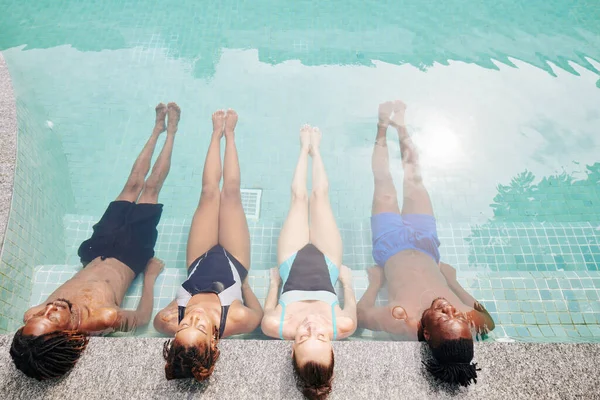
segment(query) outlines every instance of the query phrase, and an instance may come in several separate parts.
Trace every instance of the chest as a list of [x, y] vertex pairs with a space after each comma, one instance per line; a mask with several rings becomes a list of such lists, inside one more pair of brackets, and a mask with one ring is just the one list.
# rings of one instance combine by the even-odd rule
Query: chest
[[102, 279], [84, 280], [71, 280], [66, 283], [54, 293], [52, 297], [57, 298], [67, 298], [72, 302], [94, 308], [113, 306], [119, 306], [120, 301], [116, 297], [115, 292], [110, 282]]

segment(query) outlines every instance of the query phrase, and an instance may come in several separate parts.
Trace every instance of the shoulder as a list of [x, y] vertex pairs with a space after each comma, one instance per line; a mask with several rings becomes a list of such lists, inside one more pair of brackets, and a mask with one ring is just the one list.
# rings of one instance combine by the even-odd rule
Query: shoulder
[[101, 333], [112, 330], [114, 328], [120, 323], [120, 310], [116, 308], [107, 307], [105, 308], [100, 308], [92, 311], [89, 316], [85, 321], [82, 321], [81, 328], [90, 332]]
[[343, 316], [336, 316], [337, 334], [338, 338], [344, 338], [350, 336], [354, 333], [357, 328], [357, 323], [356, 318], [341, 315]]
[[161, 333], [170, 334], [174, 333], [178, 324], [178, 308], [175, 300], [166, 307], [157, 313], [155, 317], [153, 322], [153, 326]]

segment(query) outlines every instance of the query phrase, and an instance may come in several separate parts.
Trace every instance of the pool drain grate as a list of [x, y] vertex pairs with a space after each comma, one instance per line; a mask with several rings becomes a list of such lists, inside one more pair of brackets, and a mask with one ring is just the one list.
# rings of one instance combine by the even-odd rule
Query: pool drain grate
[[246, 215], [247, 219], [258, 220], [260, 215], [260, 205], [262, 193], [262, 189], [241, 189], [241, 198], [244, 211]]

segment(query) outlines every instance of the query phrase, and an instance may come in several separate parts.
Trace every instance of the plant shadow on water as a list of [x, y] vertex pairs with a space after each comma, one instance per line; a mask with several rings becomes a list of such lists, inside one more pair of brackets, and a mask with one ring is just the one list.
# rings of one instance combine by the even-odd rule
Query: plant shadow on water
[[[464, 240], [470, 245], [468, 262], [470, 266], [485, 265], [492, 271], [548, 271], [581, 269], [575, 259], [571, 262], [562, 255], [552, 251], [554, 247], [568, 241], [575, 254], [584, 254], [585, 270], [598, 270], [600, 259], [596, 259], [594, 255], [600, 253], [600, 244], [592, 238], [575, 242], [566, 236], [572, 236], [560, 229], [555, 231], [555, 224], [566, 223], [584, 223], [600, 221], [600, 162], [585, 166], [585, 179], [579, 179], [565, 172], [544, 177], [536, 184], [534, 175], [530, 171], [525, 171], [514, 177], [508, 185], [498, 185], [498, 193], [491, 204], [494, 214], [488, 221], [473, 228], [470, 235]], [[504, 257], [498, 258], [498, 253]], [[528, 245], [525, 250], [524, 243]]]

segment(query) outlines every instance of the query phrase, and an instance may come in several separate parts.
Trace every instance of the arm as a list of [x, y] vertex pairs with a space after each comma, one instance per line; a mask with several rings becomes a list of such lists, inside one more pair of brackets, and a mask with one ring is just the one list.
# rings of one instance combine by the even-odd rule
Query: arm
[[340, 339], [345, 338], [353, 334], [357, 327], [357, 307], [355, 295], [352, 283], [352, 274], [350, 269], [346, 266], [342, 265], [340, 268], [340, 282], [342, 283], [344, 295], [344, 307], [341, 312], [336, 318], [338, 333], [338, 338]]
[[383, 316], [381, 309], [386, 307], [376, 307], [375, 304], [378, 292], [382, 286], [385, 278], [383, 269], [377, 266], [373, 266], [368, 271], [369, 284], [366, 291], [358, 303], [357, 308], [358, 323], [360, 328], [366, 328], [375, 331], [383, 330], [381, 319]]
[[264, 314], [262, 320], [261, 327], [264, 334], [271, 337], [279, 337], [279, 316], [276, 311], [279, 291], [279, 288], [281, 281], [278, 268], [276, 267], [270, 270], [270, 285], [264, 306]]
[[267, 296], [265, 300], [264, 308], [265, 314], [269, 312], [274, 311], [277, 305], [279, 291], [279, 287], [281, 282], [281, 278], [280, 278], [278, 269], [276, 266], [275, 268], [271, 268], [270, 273], [270, 284]]
[[385, 280], [385, 275], [383, 269], [377, 265], [368, 269], [369, 285], [364, 295], [358, 303], [357, 310], [359, 327], [369, 329], [373, 331], [383, 331], [401, 336], [403, 340], [417, 340], [416, 325], [412, 322], [404, 318], [394, 317], [394, 307], [402, 311], [402, 307], [395, 307], [391, 305], [379, 306], [375, 305], [377, 295]]
[[155, 282], [159, 274], [164, 267], [164, 263], [156, 258], [149, 259], [144, 276], [142, 294], [136, 311], [119, 309], [117, 317], [112, 325], [115, 330], [127, 332], [148, 324], [151, 317], [153, 306], [153, 294]]
[[450, 289], [452, 290], [463, 303], [474, 308], [474, 310], [468, 314], [478, 329], [479, 333], [487, 333], [495, 328], [495, 324], [489, 313], [481, 303], [480, 303], [461, 286], [456, 279], [456, 269], [445, 263], [440, 263], [440, 269], [446, 280]]
[[174, 336], [176, 332], [178, 324], [178, 308], [176, 300], [173, 300], [169, 305], [162, 310], [155, 316], [153, 324], [155, 329], [159, 332], [170, 336]]

